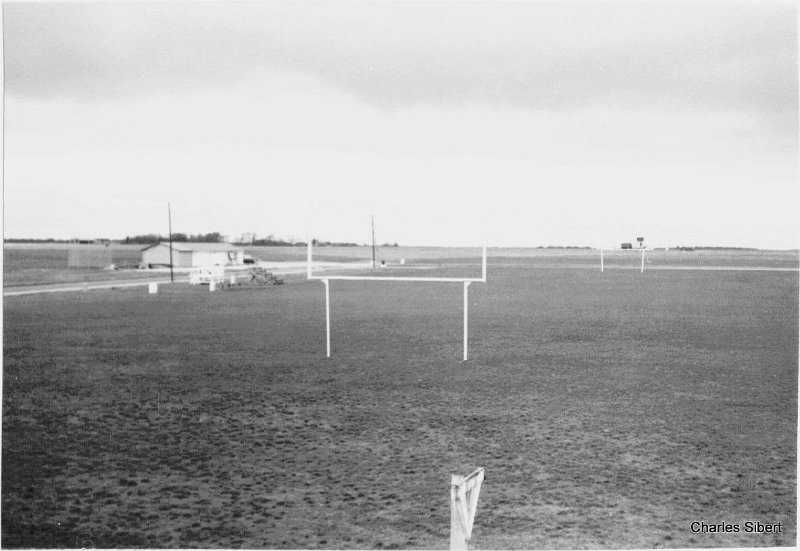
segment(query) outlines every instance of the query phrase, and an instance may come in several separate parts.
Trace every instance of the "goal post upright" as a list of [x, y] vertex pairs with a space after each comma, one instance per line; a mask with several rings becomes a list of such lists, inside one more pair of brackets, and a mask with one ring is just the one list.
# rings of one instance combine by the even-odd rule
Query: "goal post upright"
[[328, 279], [322, 280], [325, 287], [326, 320], [326, 354], [329, 359], [331, 355], [330, 324], [330, 287]]
[[471, 282], [465, 280], [463, 283], [463, 350], [463, 361], [468, 361], [468, 289]]
[[312, 266], [313, 262], [312, 241], [310, 236], [307, 240], [307, 268], [306, 272], [308, 280], [321, 280], [325, 287], [326, 333], [326, 351], [327, 357], [331, 357], [330, 316], [330, 280], [359, 281], [393, 281], [416, 282], [442, 282], [447, 283], [454, 282], [463, 283], [463, 361], [468, 361], [468, 288], [471, 283], [476, 282], [486, 283], [487, 279], [487, 246], [482, 246], [482, 258], [481, 277], [394, 277], [368, 276], [314, 275]]

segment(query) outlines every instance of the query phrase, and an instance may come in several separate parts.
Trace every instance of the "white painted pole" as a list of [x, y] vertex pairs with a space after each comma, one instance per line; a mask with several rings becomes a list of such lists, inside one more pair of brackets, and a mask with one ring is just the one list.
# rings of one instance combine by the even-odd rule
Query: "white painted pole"
[[602, 248], [600, 250], [601, 269], [601, 273], [604, 272], [604, 252]]
[[464, 316], [463, 339], [463, 361], [468, 361], [468, 288], [471, 282], [464, 282], [464, 301], [463, 308]]
[[484, 244], [483, 248], [482, 277], [482, 281], [486, 283], [487, 275], [487, 248]]
[[461, 481], [462, 477], [455, 475], [451, 475], [451, 492], [450, 501], [451, 515], [450, 550], [462, 551], [468, 549], [466, 537], [466, 531], [458, 511], [458, 494], [457, 496], [458, 485]]
[[330, 332], [330, 317], [329, 282], [326, 278], [323, 282], [325, 286], [326, 298], [326, 350], [328, 359], [331, 355]]
[[644, 247], [643, 249], [642, 247], [641, 264], [641, 273], [643, 273], [644, 269], [645, 251]]

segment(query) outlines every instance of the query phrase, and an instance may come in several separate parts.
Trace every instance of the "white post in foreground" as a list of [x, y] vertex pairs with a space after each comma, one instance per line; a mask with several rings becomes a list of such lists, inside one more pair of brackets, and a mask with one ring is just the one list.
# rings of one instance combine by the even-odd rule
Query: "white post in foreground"
[[601, 273], [604, 272], [604, 252], [602, 248], [600, 250], [601, 269]]
[[330, 303], [329, 280], [327, 279], [322, 279], [325, 286], [326, 298], [325, 297], [326, 311], [326, 344], [327, 356], [329, 359], [331, 355], [330, 334]]
[[644, 269], [645, 253], [645, 248], [642, 248], [641, 263], [641, 268], [640, 272], [643, 273]]
[[463, 338], [463, 361], [468, 361], [468, 288], [471, 282], [465, 281], [463, 285], [464, 293], [463, 313], [464, 317]]
[[450, 550], [467, 550], [472, 530], [474, 518], [481, 486], [485, 476], [484, 468], [480, 468], [466, 477], [451, 474], [451, 504], [451, 521]]

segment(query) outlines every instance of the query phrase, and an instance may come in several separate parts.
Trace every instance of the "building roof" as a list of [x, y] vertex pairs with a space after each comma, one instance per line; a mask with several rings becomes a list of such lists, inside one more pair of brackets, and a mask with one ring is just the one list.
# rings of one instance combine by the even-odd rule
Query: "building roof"
[[[192, 242], [172, 242], [172, 250], [180, 252], [193, 252], [197, 251], [210, 252], [227, 252], [240, 249], [229, 243], [210, 243], [204, 242], [200, 243]], [[169, 247], [169, 242], [161, 242], [148, 246], [141, 250], [144, 251], [154, 247], [161, 246]]]

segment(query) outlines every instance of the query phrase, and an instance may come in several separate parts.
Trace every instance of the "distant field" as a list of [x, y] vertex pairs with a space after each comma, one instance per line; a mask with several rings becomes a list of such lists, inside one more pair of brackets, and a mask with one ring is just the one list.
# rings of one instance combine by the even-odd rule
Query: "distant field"
[[[63, 244], [6, 244], [4, 248], [4, 286], [13, 286], [152, 277], [153, 274], [134, 269], [140, 263], [142, 245], [111, 245], [113, 263], [122, 270], [113, 271], [67, 268], [68, 250], [77, 245]], [[800, 256], [797, 251], [646, 251], [645, 269], [684, 267], [697, 268], [724, 267], [800, 269]], [[451, 269], [450, 275], [474, 276], [480, 270], [481, 248], [403, 247], [377, 247], [376, 262], [385, 261], [388, 267], [397, 268], [402, 258], [408, 267], [422, 267], [428, 269], [440, 267]], [[488, 261], [491, 267], [568, 268], [599, 269], [600, 259], [598, 250], [489, 248]], [[320, 247], [314, 249], [314, 260], [322, 262], [366, 262], [372, 259], [372, 247]], [[260, 261], [271, 262], [305, 262], [308, 250], [304, 247], [244, 247], [244, 251]], [[639, 269], [641, 258], [639, 251], [605, 251], [604, 262], [607, 269]]]
[[[776, 267], [800, 269], [800, 253], [796, 251], [672, 251], [648, 250], [645, 255], [645, 269], [669, 266], [707, 267], [711, 266], [730, 267]], [[495, 265], [506, 263], [517, 266], [548, 267], [600, 267], [600, 251], [590, 249], [544, 249], [494, 248], [490, 247], [487, 252], [490, 264]], [[411, 263], [447, 263], [458, 262], [466, 264], [480, 265], [482, 248], [398, 247], [377, 247], [376, 261], [384, 260], [389, 264], [397, 264], [402, 258]], [[371, 247], [319, 247], [314, 249], [314, 260], [325, 261], [372, 260]], [[245, 247], [246, 252], [261, 260], [305, 261], [306, 249], [302, 247]], [[627, 251], [611, 250], [604, 253], [605, 266], [612, 268], [620, 267], [636, 269], [640, 266], [641, 254], [638, 250]]]
[[[152, 277], [152, 274], [145, 275], [131, 269], [137, 266], [141, 260], [142, 245], [111, 245], [111, 258], [113, 263], [122, 268], [129, 268], [119, 272], [105, 271], [101, 269], [67, 268], [69, 249], [79, 246], [67, 244], [5, 244], [3, 250], [3, 270], [4, 286], [76, 282], [120, 278]], [[96, 246], [83, 246], [96, 248]]]
[[[461, 363], [461, 290], [459, 285], [331, 281], [333, 358], [324, 358], [324, 285], [295, 278], [282, 287], [212, 293], [186, 285], [162, 286], [157, 296], [138, 289], [4, 298], [2, 546], [7, 547], [447, 548], [449, 475], [487, 468], [471, 544], [475, 548], [647, 548], [795, 546], [798, 331], [798, 272], [750, 271], [609, 270], [527, 266], [534, 255], [495, 261], [487, 282], [470, 287], [471, 361]], [[783, 534], [693, 534], [688, 527], [693, 522], [781, 522]], [[792, 255], [777, 255], [768, 262], [791, 266]], [[761, 255], [744, 262], [756, 266], [768, 261]]]

